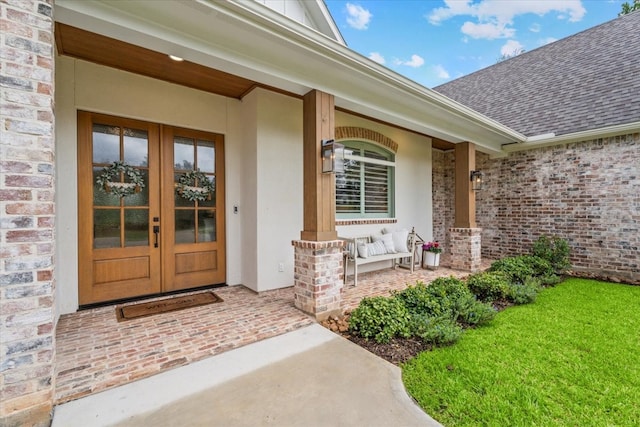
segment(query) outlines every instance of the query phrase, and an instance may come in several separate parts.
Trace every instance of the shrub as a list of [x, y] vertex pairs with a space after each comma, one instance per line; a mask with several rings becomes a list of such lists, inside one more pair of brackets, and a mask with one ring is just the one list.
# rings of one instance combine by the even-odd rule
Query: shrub
[[394, 337], [399, 336], [406, 337], [410, 336], [409, 331], [409, 322], [410, 318], [409, 313], [401, 301], [395, 298], [379, 297], [367, 297], [362, 300], [359, 305], [351, 314], [349, 321], [349, 330], [365, 338], [372, 338], [379, 343], [387, 343]]
[[551, 263], [547, 260], [543, 258], [533, 255], [522, 255], [523, 261], [529, 264], [533, 272], [533, 277], [550, 276], [555, 274], [555, 270]]
[[444, 345], [452, 344], [459, 339], [463, 332], [462, 327], [456, 324], [450, 317], [444, 316], [430, 316], [426, 314], [412, 316], [411, 325], [411, 330], [413, 335], [418, 337], [429, 343]]
[[412, 317], [412, 321], [424, 322], [424, 318], [447, 318], [454, 322], [458, 322], [469, 325], [477, 325], [485, 323], [493, 319], [495, 313], [491, 305], [480, 303], [462, 280], [452, 277], [439, 278], [427, 285], [422, 282], [417, 282], [415, 286], [410, 286], [402, 291], [394, 293], [394, 297], [402, 301]]
[[561, 282], [563, 279], [559, 276], [555, 274], [549, 274], [551, 275], [547, 275], [540, 277], [541, 284], [544, 286], [553, 286]]
[[466, 307], [459, 314], [458, 321], [466, 325], [471, 325], [480, 326], [489, 323], [495, 316], [498, 312], [491, 305], [477, 300], [474, 295], [467, 300]]
[[457, 301], [465, 295], [469, 293], [468, 289], [462, 281], [453, 277], [447, 278], [439, 278], [427, 285], [419, 280], [416, 284], [398, 292], [394, 292], [394, 297], [401, 301], [411, 314], [427, 314], [431, 316], [447, 316], [455, 318], [454, 314], [457, 313]]
[[478, 299], [485, 302], [489, 302], [506, 298], [510, 288], [509, 276], [504, 271], [488, 271], [471, 275], [467, 280], [467, 285], [470, 291], [476, 295]]
[[521, 284], [517, 283], [512, 284], [509, 292], [508, 299], [517, 304], [526, 304], [534, 302], [540, 289], [540, 279], [531, 277], [526, 279], [524, 283]]
[[534, 269], [526, 256], [515, 256], [513, 257], [509, 257], [503, 258], [492, 263], [492, 264], [488, 270], [494, 272], [499, 271], [505, 273], [508, 277], [511, 283], [516, 283], [523, 284], [527, 278], [534, 276]]
[[394, 292], [392, 298], [380, 297], [365, 297], [351, 314], [349, 321], [349, 331], [365, 338], [372, 338], [379, 343], [386, 343], [396, 336], [406, 337], [415, 336], [434, 344], [449, 344], [458, 340], [462, 333], [462, 325], [480, 325], [488, 322], [494, 318], [496, 312], [489, 304], [481, 303], [460, 279], [451, 277], [436, 279], [428, 285], [419, 281], [398, 292]]
[[550, 262], [537, 256], [529, 255], [519, 255], [521, 256], [507, 257], [494, 262], [488, 271], [497, 272], [503, 272], [508, 276], [509, 280], [515, 283], [523, 284], [528, 277], [541, 277], [554, 275], [555, 271]]
[[405, 289], [401, 291], [397, 291], [393, 292], [394, 297], [400, 301], [407, 309], [411, 313], [419, 313], [428, 314], [432, 316], [440, 316], [444, 314], [440, 298], [436, 297], [424, 282], [419, 281], [414, 285], [410, 285]]
[[453, 276], [447, 277], [440, 277], [430, 283], [428, 287], [429, 292], [434, 295], [447, 296], [452, 296], [461, 295], [465, 294], [468, 290], [465, 284], [465, 282]]
[[548, 261], [554, 269], [556, 273], [561, 273], [568, 269], [571, 266], [569, 258], [570, 254], [570, 248], [568, 242], [564, 239], [557, 237], [549, 237], [542, 235], [534, 243], [532, 247], [532, 254]]
[[430, 283], [426, 289], [428, 293], [439, 300], [442, 314], [449, 313], [450, 317], [455, 321], [465, 308], [469, 298], [475, 298], [463, 281], [452, 276], [450, 277], [440, 277]]

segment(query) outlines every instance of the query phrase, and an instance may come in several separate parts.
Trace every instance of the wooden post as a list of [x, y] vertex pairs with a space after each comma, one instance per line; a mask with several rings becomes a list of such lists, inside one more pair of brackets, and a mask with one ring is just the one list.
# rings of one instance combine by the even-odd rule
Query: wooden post
[[455, 144], [455, 215], [454, 228], [476, 228], [475, 201], [475, 194], [471, 186], [470, 175], [471, 171], [475, 169], [475, 148], [474, 144], [467, 142]]
[[450, 245], [448, 249], [450, 257], [450, 264], [453, 269], [475, 272], [480, 270], [481, 264], [481, 229], [477, 228], [475, 210], [475, 195], [470, 178], [471, 171], [475, 169], [475, 147], [473, 143], [465, 142], [455, 145], [455, 216], [454, 227], [450, 229]]
[[303, 110], [304, 130], [303, 134], [304, 180], [304, 221], [304, 228], [301, 232], [301, 240], [310, 241], [328, 241], [337, 239], [337, 233], [335, 227], [335, 174], [323, 174], [321, 162], [321, 140], [334, 138], [335, 121], [334, 100], [333, 95], [314, 90], [305, 95], [303, 101]]

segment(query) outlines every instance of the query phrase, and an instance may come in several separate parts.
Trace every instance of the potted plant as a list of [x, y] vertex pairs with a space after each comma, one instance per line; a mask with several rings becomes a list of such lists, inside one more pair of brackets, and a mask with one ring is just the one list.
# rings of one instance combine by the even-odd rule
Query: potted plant
[[422, 247], [423, 251], [423, 268], [435, 269], [439, 266], [440, 254], [443, 251], [438, 241], [424, 243]]

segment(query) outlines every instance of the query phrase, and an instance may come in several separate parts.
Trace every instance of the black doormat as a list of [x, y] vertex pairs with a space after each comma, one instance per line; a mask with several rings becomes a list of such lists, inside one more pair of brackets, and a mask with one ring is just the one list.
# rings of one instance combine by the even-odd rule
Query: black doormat
[[120, 305], [116, 306], [116, 317], [119, 322], [159, 314], [213, 303], [222, 302], [223, 300], [213, 292], [205, 292], [188, 295], [180, 295], [165, 299], [126, 305]]

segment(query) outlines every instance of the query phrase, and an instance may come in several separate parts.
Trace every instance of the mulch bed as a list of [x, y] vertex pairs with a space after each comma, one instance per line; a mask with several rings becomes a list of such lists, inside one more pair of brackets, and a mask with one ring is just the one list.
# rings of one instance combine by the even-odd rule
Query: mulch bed
[[371, 339], [365, 339], [361, 337], [349, 335], [347, 338], [370, 352], [382, 358], [395, 365], [399, 365], [413, 358], [423, 351], [431, 350], [433, 346], [424, 342], [423, 340], [416, 338], [394, 338], [388, 343], [384, 344], [380, 344]]
[[393, 338], [389, 343], [381, 344], [372, 339], [366, 339], [349, 333], [348, 328], [349, 313], [340, 318], [332, 317], [322, 322], [321, 324], [336, 333], [348, 339], [361, 347], [393, 364], [398, 365], [407, 361], [416, 356], [423, 351], [430, 350], [434, 347], [418, 338]]

